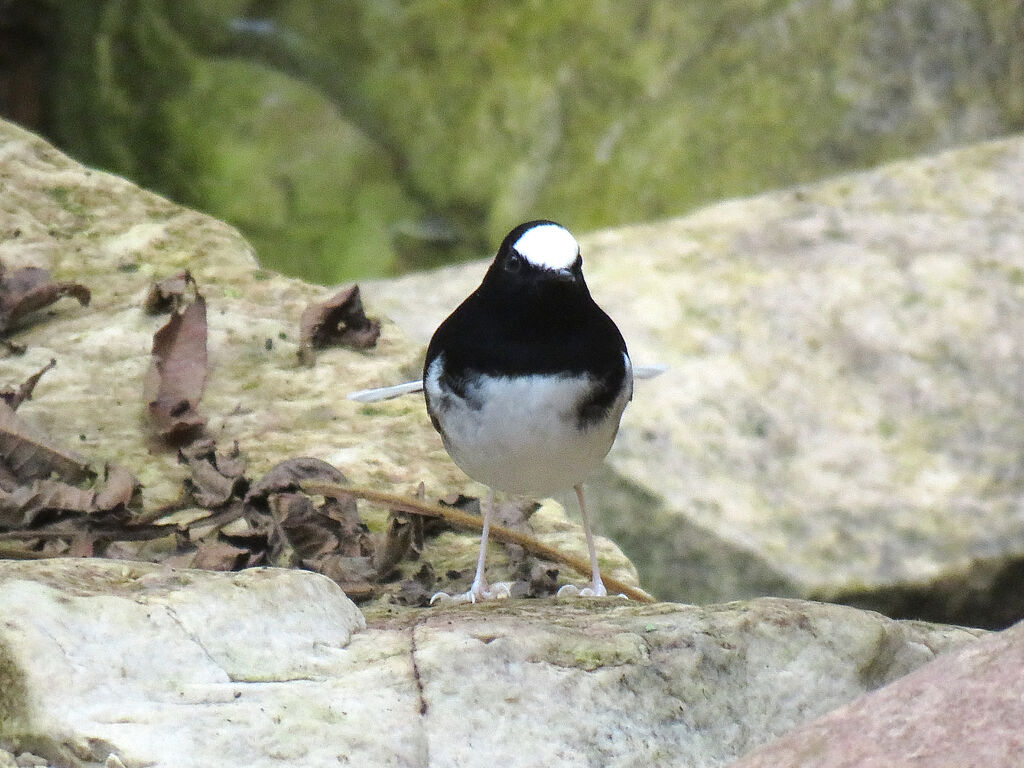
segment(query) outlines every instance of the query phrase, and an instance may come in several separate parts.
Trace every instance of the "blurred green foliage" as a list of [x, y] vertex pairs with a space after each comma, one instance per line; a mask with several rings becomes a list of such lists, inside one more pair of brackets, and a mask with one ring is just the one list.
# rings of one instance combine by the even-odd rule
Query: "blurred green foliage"
[[78, 159], [118, 173], [241, 227], [267, 266], [322, 282], [396, 272], [489, 253], [505, 230], [532, 216], [558, 219], [577, 231], [680, 214], [706, 201], [806, 181], [847, 169], [1021, 129], [1024, 124], [1024, 13], [1020, 4], [963, 0], [855, 0], [847, 3], [763, 0], [501, 2], [437, 0], [214, 0], [82, 0], [0, 0], [0, 27], [24, 30], [44, 42], [47, 65], [43, 131]]

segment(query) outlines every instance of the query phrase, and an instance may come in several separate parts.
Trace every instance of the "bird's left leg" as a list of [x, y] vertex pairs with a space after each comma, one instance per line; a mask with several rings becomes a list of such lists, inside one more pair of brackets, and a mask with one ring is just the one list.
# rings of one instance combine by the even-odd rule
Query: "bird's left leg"
[[432, 606], [436, 601], [462, 603], [467, 602], [474, 603], [480, 600], [508, 598], [510, 594], [511, 584], [506, 582], [497, 582], [492, 585], [488, 585], [485, 576], [485, 564], [490, 522], [495, 506], [495, 492], [491, 489], [484, 511], [479, 554], [474, 579], [470, 588], [466, 593], [453, 595], [443, 592], [438, 592], [431, 597], [430, 602]]
[[577, 496], [584, 527], [592, 574], [591, 586], [580, 590], [573, 585], [563, 586], [558, 592], [558, 596], [569, 596], [576, 595], [585, 597], [596, 596], [600, 597], [607, 596], [607, 591], [602, 580], [599, 568], [594, 538], [591, 525], [587, 514], [582, 486], [579, 484], [573, 487]]

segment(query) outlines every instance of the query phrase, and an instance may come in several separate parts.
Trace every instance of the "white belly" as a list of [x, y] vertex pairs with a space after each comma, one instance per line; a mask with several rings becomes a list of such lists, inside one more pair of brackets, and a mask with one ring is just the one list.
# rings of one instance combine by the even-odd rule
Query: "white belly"
[[441, 364], [440, 358], [430, 366], [425, 385], [434, 413], [441, 427], [445, 447], [454, 462], [470, 477], [495, 489], [507, 492], [543, 496], [580, 484], [607, 454], [615, 438], [622, 412], [629, 398], [631, 387], [627, 386], [603, 418], [581, 431], [577, 422], [577, 408], [595, 386], [589, 377], [558, 377], [552, 376], [508, 377], [468, 386], [465, 399], [450, 395], [445, 397], [438, 386]]

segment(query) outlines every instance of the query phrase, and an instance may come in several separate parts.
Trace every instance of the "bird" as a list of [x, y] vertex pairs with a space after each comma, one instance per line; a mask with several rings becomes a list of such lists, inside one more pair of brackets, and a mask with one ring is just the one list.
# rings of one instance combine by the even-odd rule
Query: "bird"
[[[506, 235], [479, 286], [438, 327], [428, 343], [421, 381], [428, 415], [452, 461], [467, 475], [491, 489], [483, 513], [480, 547], [473, 583], [465, 594], [450, 596], [439, 592], [434, 598], [468, 602], [509, 596], [509, 584], [489, 585], [485, 577], [487, 539], [495, 505], [495, 492], [543, 497], [571, 488], [575, 490], [586, 538], [591, 569], [591, 586], [575, 592], [582, 596], [605, 596], [607, 592], [599, 570], [593, 533], [583, 494], [584, 479], [604, 460], [614, 442], [624, 410], [633, 393], [633, 370], [626, 344], [616, 324], [594, 301], [585, 282], [579, 244], [569, 230], [554, 221], [543, 219], [521, 223]], [[413, 383], [387, 389], [393, 396], [414, 389]]]
[[[633, 366], [618, 328], [590, 297], [583, 275], [578, 242], [564, 227], [548, 219], [521, 223], [505, 237], [480, 287], [439, 326], [428, 348], [422, 379], [350, 392], [346, 398], [363, 404], [424, 392], [427, 410], [450, 456], [468, 475], [490, 486], [489, 502], [484, 506], [480, 550], [471, 590], [452, 599], [466, 602], [509, 595], [508, 584], [488, 585], [484, 576], [485, 554], [495, 489], [544, 495], [573, 486], [584, 523], [592, 573], [591, 585], [576, 594], [605, 596], [582, 490], [582, 478], [607, 455], [635, 380], [656, 378], [668, 370], [664, 364]], [[449, 596], [439, 592], [431, 601]], [[559, 594], [573, 592], [569, 584]], [[485, 449], [475, 457], [474, 448]]]

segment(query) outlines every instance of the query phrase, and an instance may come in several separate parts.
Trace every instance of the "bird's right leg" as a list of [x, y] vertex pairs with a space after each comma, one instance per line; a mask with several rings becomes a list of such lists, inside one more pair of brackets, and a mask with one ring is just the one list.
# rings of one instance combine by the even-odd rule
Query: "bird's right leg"
[[495, 506], [495, 492], [491, 490], [486, 504], [483, 511], [483, 521], [478, 559], [474, 578], [470, 589], [464, 593], [453, 595], [443, 592], [438, 592], [431, 597], [430, 604], [437, 602], [472, 603], [483, 600], [509, 598], [511, 585], [505, 582], [498, 582], [492, 585], [488, 585], [485, 576], [485, 564], [490, 522]]

